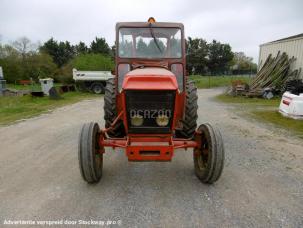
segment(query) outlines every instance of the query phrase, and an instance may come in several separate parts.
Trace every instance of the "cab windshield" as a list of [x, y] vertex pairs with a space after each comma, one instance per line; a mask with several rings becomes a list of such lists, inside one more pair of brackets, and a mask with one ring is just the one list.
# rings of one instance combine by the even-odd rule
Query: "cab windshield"
[[124, 58], [146, 58], [150, 59], [155, 58], [182, 58], [181, 37], [181, 30], [178, 28], [166, 28], [147, 27], [143, 28], [119, 28], [119, 40], [118, 51], [119, 57]]

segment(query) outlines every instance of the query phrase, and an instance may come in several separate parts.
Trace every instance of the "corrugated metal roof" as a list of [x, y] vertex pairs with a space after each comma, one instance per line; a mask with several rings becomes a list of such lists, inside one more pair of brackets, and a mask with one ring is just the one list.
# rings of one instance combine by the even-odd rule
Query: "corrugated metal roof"
[[290, 40], [298, 39], [303, 38], [303, 33], [302, 33], [300, 34], [299, 34], [291, 36], [284, 38], [269, 42], [261, 44], [260, 46], [274, 43], [277, 43]]

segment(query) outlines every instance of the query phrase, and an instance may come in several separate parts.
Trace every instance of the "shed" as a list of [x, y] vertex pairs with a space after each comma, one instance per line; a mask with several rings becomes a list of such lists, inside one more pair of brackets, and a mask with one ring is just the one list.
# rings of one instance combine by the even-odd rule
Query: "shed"
[[260, 45], [259, 54], [258, 69], [261, 69], [262, 66], [270, 53], [272, 56], [276, 56], [279, 51], [281, 52], [285, 52], [288, 56], [290, 59], [293, 55], [296, 59], [296, 60], [291, 66], [291, 70], [293, 70], [301, 68], [301, 70], [300, 77], [303, 78], [303, 33], [296, 35], [269, 42]]

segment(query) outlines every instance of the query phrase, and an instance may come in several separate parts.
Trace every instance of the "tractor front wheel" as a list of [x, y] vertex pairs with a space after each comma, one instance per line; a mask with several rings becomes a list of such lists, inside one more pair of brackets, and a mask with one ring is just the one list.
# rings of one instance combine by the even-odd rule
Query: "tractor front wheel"
[[199, 126], [199, 127], [195, 136], [195, 140], [199, 143], [199, 147], [195, 148], [193, 156], [194, 160], [195, 173], [198, 178], [204, 183], [211, 184], [218, 180], [221, 175], [223, 169], [224, 163], [224, 146], [221, 134], [220, 134], [219, 130], [209, 124], [203, 124]]
[[78, 151], [78, 155], [80, 170], [82, 176], [85, 181], [89, 183], [98, 183], [102, 176], [103, 161], [103, 157], [104, 147], [100, 148], [98, 141], [99, 141], [100, 131], [98, 124], [93, 122], [84, 124], [80, 133]]

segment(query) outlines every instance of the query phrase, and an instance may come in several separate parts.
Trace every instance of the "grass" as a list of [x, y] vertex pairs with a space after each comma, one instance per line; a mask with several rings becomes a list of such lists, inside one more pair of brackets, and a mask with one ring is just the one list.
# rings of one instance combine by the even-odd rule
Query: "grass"
[[269, 99], [255, 98], [249, 98], [242, 96], [230, 96], [225, 94], [221, 94], [216, 97], [216, 100], [226, 103], [241, 104], [263, 106], [267, 106], [278, 107], [280, 103], [280, 98], [275, 98], [268, 100]]
[[301, 138], [303, 138], [303, 121], [301, 120], [296, 120], [284, 117], [277, 111], [273, 111], [266, 110], [268, 111], [253, 111], [251, 112], [256, 119], [267, 122], [271, 123], [280, 127], [284, 129], [291, 130]]
[[251, 78], [252, 77], [246, 76], [206, 76], [196, 75], [192, 75], [188, 77], [195, 82], [196, 86], [199, 88], [209, 88], [218, 87], [229, 86], [233, 80], [240, 80], [247, 83], [250, 82]]
[[24, 119], [39, 115], [39, 114], [48, 112], [54, 108], [63, 106], [69, 104], [75, 103], [84, 99], [90, 98], [101, 97], [94, 94], [89, 93], [77, 92], [71, 92], [62, 94], [63, 99], [56, 100], [52, 100], [48, 97], [32, 97], [28, 95], [20, 97], [0, 97], [0, 125], [6, 125], [21, 119]]
[[[11, 84], [7, 84], [6, 87], [10, 89], [23, 90], [37, 91], [41, 91], [41, 85], [36, 83], [32, 85], [25, 85], [15, 84], [9, 83]], [[54, 86], [57, 87], [61, 85], [60, 83], [54, 83]]]
[[235, 97], [224, 94], [216, 96], [216, 100], [222, 102], [235, 105], [241, 105], [241, 110], [247, 113], [252, 117], [258, 120], [266, 123], [270, 123], [275, 125], [286, 130], [290, 130], [301, 138], [303, 138], [303, 120], [296, 120], [289, 118], [285, 117], [278, 112], [278, 108], [280, 103], [280, 98], [276, 98], [269, 100], [264, 99], [260, 98], [248, 98], [239, 96]]

